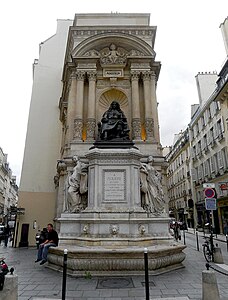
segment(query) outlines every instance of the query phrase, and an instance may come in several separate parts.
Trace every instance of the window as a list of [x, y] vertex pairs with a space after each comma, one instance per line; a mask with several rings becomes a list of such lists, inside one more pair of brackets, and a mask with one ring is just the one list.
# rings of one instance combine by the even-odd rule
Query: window
[[198, 168], [198, 178], [201, 179], [203, 178], [203, 169], [201, 164]]
[[207, 176], [209, 175], [209, 168], [208, 161], [204, 161], [203, 166], [204, 175]]
[[225, 147], [221, 150], [222, 152], [223, 164], [225, 169], [228, 169], [228, 160], [227, 147]]
[[218, 152], [217, 155], [218, 169], [222, 169], [224, 166], [223, 154], [222, 150]]
[[214, 141], [214, 129], [212, 126], [210, 129], [210, 143], [211, 145]]
[[218, 120], [217, 123], [217, 132], [218, 138], [222, 138], [223, 137], [224, 127], [223, 121], [222, 118]]
[[212, 173], [214, 173], [216, 171], [215, 168], [214, 157], [212, 157], [214, 156], [210, 157], [210, 168]]

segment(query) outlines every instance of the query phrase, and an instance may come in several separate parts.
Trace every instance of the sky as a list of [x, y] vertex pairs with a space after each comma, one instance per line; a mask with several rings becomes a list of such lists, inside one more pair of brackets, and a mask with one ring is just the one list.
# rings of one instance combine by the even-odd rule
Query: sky
[[19, 183], [22, 165], [32, 87], [32, 65], [35, 59], [39, 58], [39, 44], [56, 33], [57, 19], [73, 19], [76, 13], [150, 13], [150, 26], [157, 26], [157, 30], [155, 43], [156, 61], [160, 61], [162, 65], [157, 87], [157, 94], [161, 141], [163, 146], [172, 145], [175, 134], [185, 129], [190, 121], [190, 114], [191, 104], [198, 103], [198, 96], [195, 79], [198, 72], [220, 71], [226, 57], [225, 49], [221, 32], [220, 25], [228, 15], [228, 0], [142, 0], [138, 1], [126, 0], [109, 1], [105, 0], [89, 0], [85, 1], [73, 0], [9, 0], [0, 2], [0, 34], [1, 38], [0, 55], [0, 81], [1, 85], [0, 104], [0, 146], [4, 153], [8, 154], [8, 161], [13, 172], [17, 177], [17, 183]]

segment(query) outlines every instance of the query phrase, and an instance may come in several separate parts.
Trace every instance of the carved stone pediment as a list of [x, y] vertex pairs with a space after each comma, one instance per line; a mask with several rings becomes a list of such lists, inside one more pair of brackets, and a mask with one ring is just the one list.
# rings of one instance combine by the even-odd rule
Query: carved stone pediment
[[102, 67], [111, 66], [125, 66], [128, 57], [142, 56], [146, 55], [142, 52], [138, 50], [134, 49], [132, 49], [129, 51], [121, 47], [117, 47], [116, 44], [112, 43], [109, 47], [106, 47], [99, 51], [95, 49], [92, 49], [83, 54], [83, 57], [94, 58], [100, 58], [100, 62]]

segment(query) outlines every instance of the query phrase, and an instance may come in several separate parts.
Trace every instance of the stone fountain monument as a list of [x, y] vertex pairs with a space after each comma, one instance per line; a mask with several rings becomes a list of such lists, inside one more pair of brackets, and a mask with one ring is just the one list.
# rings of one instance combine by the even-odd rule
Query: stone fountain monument
[[63, 211], [58, 219], [60, 234], [60, 242], [59, 247], [50, 249], [48, 257], [49, 267], [59, 270], [62, 265], [63, 249], [68, 248], [68, 273], [77, 276], [89, 271], [92, 275], [139, 274], [144, 270], [143, 252], [144, 247], [148, 247], [149, 263], [149, 271], [155, 273], [159, 273], [181, 267], [185, 256], [183, 252], [184, 246], [175, 242], [169, 232], [169, 219], [167, 213], [161, 173], [156, 170], [153, 156], [144, 157], [140, 151], [129, 137], [129, 128], [126, 116], [120, 107], [119, 101], [112, 101], [109, 108], [104, 113], [98, 125], [98, 137], [87, 153], [81, 158], [74, 156], [59, 162], [59, 169], [64, 173], [67, 163], [70, 171], [65, 173], [65, 180], [62, 184]]

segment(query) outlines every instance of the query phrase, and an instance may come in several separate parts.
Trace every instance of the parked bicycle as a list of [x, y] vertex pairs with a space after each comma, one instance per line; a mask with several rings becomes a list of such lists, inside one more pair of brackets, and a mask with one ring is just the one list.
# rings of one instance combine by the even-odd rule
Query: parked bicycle
[[211, 234], [210, 236], [206, 236], [204, 237], [205, 241], [202, 246], [203, 248], [203, 253], [205, 258], [207, 262], [213, 262], [214, 258], [215, 246], [214, 248], [213, 239], [213, 235]]

